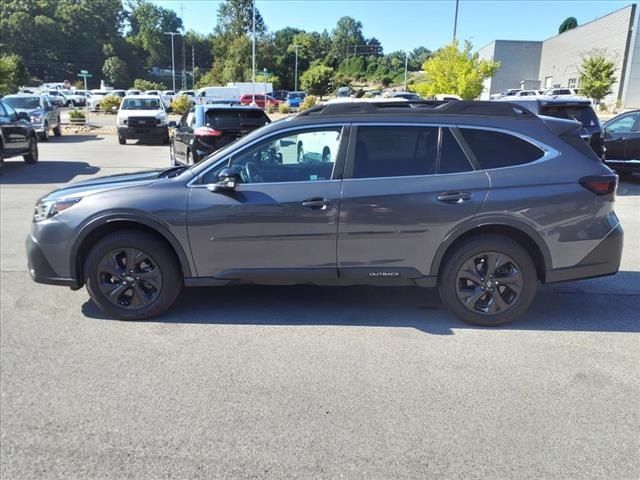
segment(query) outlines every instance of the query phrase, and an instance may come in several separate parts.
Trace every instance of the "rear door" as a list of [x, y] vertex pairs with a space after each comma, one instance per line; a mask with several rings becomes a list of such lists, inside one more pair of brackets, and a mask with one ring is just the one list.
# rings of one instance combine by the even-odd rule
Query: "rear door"
[[184, 163], [186, 162], [186, 155], [187, 149], [193, 138], [193, 132], [195, 120], [195, 109], [191, 108], [188, 112], [184, 114], [179, 123], [174, 134], [174, 145], [175, 155], [178, 160]]
[[338, 238], [338, 263], [340, 275], [350, 281], [365, 283], [411, 283], [411, 279], [429, 276], [433, 257], [441, 243], [456, 224], [475, 215], [481, 207], [489, 188], [489, 180], [485, 172], [475, 171], [449, 127], [425, 125], [360, 125], [352, 133], [341, 198]]
[[29, 145], [29, 133], [30, 129], [27, 123], [18, 119], [17, 112], [9, 105], [4, 102], [0, 102], [0, 128], [2, 128], [4, 143], [3, 147], [5, 152], [14, 154], [26, 151]]

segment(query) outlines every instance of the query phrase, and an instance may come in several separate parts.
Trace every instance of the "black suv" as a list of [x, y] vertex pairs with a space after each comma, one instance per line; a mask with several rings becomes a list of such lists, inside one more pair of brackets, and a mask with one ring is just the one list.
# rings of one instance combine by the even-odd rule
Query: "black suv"
[[453, 102], [434, 108], [403, 102], [377, 103], [353, 102], [320, 106], [254, 131], [193, 166], [94, 179], [56, 190], [38, 201], [27, 243], [30, 273], [36, 281], [79, 288], [85, 283], [94, 302], [112, 317], [139, 320], [161, 314], [174, 303], [183, 286], [222, 286], [243, 283], [282, 284], [422, 286], [438, 287], [444, 303], [459, 317], [474, 324], [496, 325], [522, 316], [532, 301], [538, 284], [613, 274], [619, 270], [623, 233], [613, 209], [617, 176], [597, 158], [579, 136], [582, 126], [575, 121], [537, 117], [526, 109], [502, 102]]
[[244, 106], [211, 104], [212, 105], [196, 105], [183, 115], [179, 123], [170, 122], [169, 126], [174, 128], [170, 142], [170, 157], [172, 165], [184, 164], [191, 165], [198, 162], [208, 155], [252, 131], [265, 125], [271, 121], [261, 108]]
[[23, 112], [18, 113], [9, 104], [4, 101], [0, 100], [0, 167], [5, 159], [21, 155], [26, 163], [32, 164], [38, 162], [38, 148], [37, 135], [30, 121], [29, 113]]

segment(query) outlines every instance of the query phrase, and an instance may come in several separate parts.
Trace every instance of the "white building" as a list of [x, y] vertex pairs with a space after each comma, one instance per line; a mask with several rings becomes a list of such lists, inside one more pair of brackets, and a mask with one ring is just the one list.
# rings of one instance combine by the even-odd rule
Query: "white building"
[[[540, 42], [520, 42], [497, 40], [479, 50], [479, 57], [487, 59], [491, 58], [501, 62], [502, 66], [495, 76], [487, 81], [481, 98], [486, 99], [492, 94], [499, 93], [507, 88], [520, 88], [523, 82], [538, 81], [540, 88], [562, 87], [579, 88], [579, 69], [584, 57], [599, 51], [605, 52], [606, 57], [614, 61], [616, 81], [612, 88], [612, 93], [603, 100], [612, 106], [619, 102], [621, 108], [640, 108], [640, 10], [635, 3], [621, 9]], [[535, 52], [539, 45], [539, 57], [535, 59]]]

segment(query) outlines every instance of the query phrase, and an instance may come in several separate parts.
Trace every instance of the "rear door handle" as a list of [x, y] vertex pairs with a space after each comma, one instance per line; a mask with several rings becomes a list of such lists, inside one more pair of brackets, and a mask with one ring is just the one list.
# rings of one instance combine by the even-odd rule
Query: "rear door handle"
[[436, 199], [441, 202], [449, 204], [460, 204], [465, 202], [471, 199], [472, 197], [471, 193], [467, 192], [463, 192], [457, 191], [459, 192], [444, 192], [437, 195]]
[[302, 204], [303, 207], [314, 209], [324, 209], [327, 207], [328, 201], [327, 199], [320, 197], [313, 197], [315, 198], [310, 198], [303, 201]]

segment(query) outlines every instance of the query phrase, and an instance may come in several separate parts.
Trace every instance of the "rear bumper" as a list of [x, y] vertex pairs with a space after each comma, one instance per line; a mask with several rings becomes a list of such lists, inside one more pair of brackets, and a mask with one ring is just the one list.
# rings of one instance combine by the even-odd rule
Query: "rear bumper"
[[38, 283], [66, 286], [76, 289], [80, 287], [76, 279], [61, 277], [56, 273], [43, 253], [40, 247], [32, 235], [29, 235], [26, 240], [26, 248], [28, 265], [28, 269], [32, 279]]
[[611, 275], [617, 273], [619, 268], [623, 246], [623, 230], [619, 223], [600, 244], [593, 250], [578, 264], [572, 267], [551, 270], [546, 272], [546, 279], [545, 283], [552, 283], [576, 280]]
[[151, 137], [159, 137], [164, 138], [168, 136], [168, 127], [165, 125], [154, 125], [156, 126], [142, 127], [132, 127], [126, 126], [122, 127], [118, 127], [118, 135], [123, 138], [128, 139], [139, 139]]
[[605, 160], [605, 164], [610, 168], [617, 171], [622, 172], [640, 172], [640, 160]]

